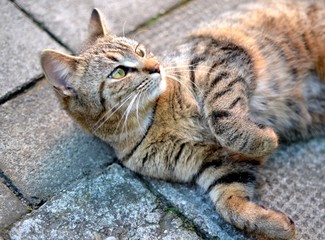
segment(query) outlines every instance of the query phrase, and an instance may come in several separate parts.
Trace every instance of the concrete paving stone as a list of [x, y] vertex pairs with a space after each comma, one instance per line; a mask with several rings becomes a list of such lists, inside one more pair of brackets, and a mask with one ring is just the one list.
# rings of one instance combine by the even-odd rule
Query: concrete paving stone
[[162, 210], [159, 199], [155, 196], [138, 181], [130, 171], [115, 164], [108, 167], [107, 171], [103, 174], [90, 179], [84, 179], [77, 184], [49, 201], [40, 208], [27, 216], [22, 220], [14, 224], [13, 228], [9, 232], [10, 239], [56, 239], [146, 239], [150, 240], [157, 239], [194, 239], [200, 239], [195, 232], [184, 228], [182, 220], [176, 215], [167, 211]]
[[32, 1], [16, 0], [15, 2], [24, 9], [33, 15], [33, 17], [43, 24], [48, 29], [58, 38], [72, 49], [76, 50], [78, 47], [87, 36], [87, 31], [88, 23], [92, 9], [96, 7], [102, 11], [106, 18], [108, 26], [114, 33], [121, 34], [134, 30], [138, 26], [164, 12], [181, 2], [181, 0], [166, 0], [162, 1], [148, 0], [125, 0], [121, 1], [113, 0], [108, 0], [104, 1], [100, 0], [88, 0], [84, 1], [72, 0], [60, 0], [52, 1], [42, 0]]
[[270, 207], [274, 209], [280, 210], [290, 215], [297, 225], [298, 232], [297, 239], [325, 239], [325, 164], [325, 138], [320, 138], [306, 142], [302, 142], [282, 147], [273, 155], [264, 169], [261, 174], [262, 179], [265, 184], [259, 189], [260, 201], [262, 205]]
[[[13, 222], [18, 220], [22, 215], [26, 214], [29, 210], [29, 208], [18, 199], [7, 187], [7, 186], [0, 182], [0, 236], [2, 231], [2, 230], [7, 227]], [[0, 238], [1, 240], [1, 235]]]
[[[297, 143], [287, 146], [282, 146], [269, 160], [259, 175], [261, 179], [261, 185], [257, 190], [257, 194], [256, 201], [265, 206], [287, 213], [295, 222], [297, 226], [297, 239], [325, 239], [325, 227], [324, 223], [325, 219], [325, 174], [325, 167], [324, 163], [325, 159], [325, 138], [321, 139], [314, 139], [310, 141]], [[164, 181], [149, 180], [156, 190], [162, 194], [179, 209], [187, 217], [212, 237], [216, 236], [222, 239], [249, 239], [248, 236], [244, 236], [242, 233], [223, 221], [215, 211], [210, 200], [204, 195], [200, 189], [184, 185], [162, 182]]]
[[131, 35], [131, 37], [134, 37], [150, 49], [154, 54], [167, 52], [180, 42], [181, 39], [200, 26], [210, 22], [217, 18], [222, 13], [226, 11], [233, 10], [241, 3], [252, 2], [252, 0], [221, 0], [217, 1], [213, 0], [196, 0], [190, 2], [182, 7], [177, 9], [171, 13], [158, 19], [155, 23]]
[[243, 240], [250, 239], [249, 237], [241, 232], [231, 225], [226, 223], [216, 211], [212, 203], [208, 197], [197, 187], [180, 184], [170, 183], [162, 181], [152, 179], [148, 179], [155, 189], [165, 197], [169, 201], [175, 206], [189, 219], [209, 236], [214, 239], [231, 240]]
[[7, 0], [0, 0], [0, 13], [1, 17], [0, 32], [0, 100], [9, 94], [14, 92], [21, 88], [22, 85], [25, 85], [35, 78], [40, 77], [42, 73], [40, 64], [39, 63], [39, 54], [42, 49], [46, 47], [51, 48], [62, 49], [59, 45], [52, 40], [48, 35], [39, 28], [33, 24], [33, 22], [27, 17], [10, 2]]
[[0, 106], [0, 168], [12, 181], [26, 198], [35, 203], [46, 199], [56, 193], [60, 188], [65, 187], [77, 179], [100, 171], [113, 160], [113, 154], [110, 148], [105, 144], [94, 137], [82, 132], [60, 108], [52, 89], [46, 81], [42, 79], [34, 88], [10, 101]]
[[[154, 54], [165, 54], [174, 47], [181, 42], [183, 38], [199, 27], [204, 26], [215, 20], [224, 13], [232, 11], [239, 11], [237, 10], [245, 11], [245, 4], [257, 2], [267, 2], [270, 0], [217, 0], [219, 1], [211, 0], [193, 0], [176, 9], [169, 14], [161, 17], [151, 24], [130, 35], [130, 37], [133, 37], [149, 48]], [[296, 0], [299, 1], [307, 1], [305, 0]]]

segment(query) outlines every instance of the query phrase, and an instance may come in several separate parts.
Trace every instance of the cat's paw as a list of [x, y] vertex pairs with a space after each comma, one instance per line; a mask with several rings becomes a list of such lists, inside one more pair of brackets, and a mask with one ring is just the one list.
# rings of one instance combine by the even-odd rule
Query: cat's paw
[[264, 207], [250, 201], [246, 198], [241, 197], [237, 196], [226, 197], [223, 207], [219, 202], [219, 211], [225, 218], [228, 221], [235, 225], [236, 227], [254, 235], [261, 236], [257, 239], [264, 239], [291, 240], [295, 239], [296, 233], [296, 228], [294, 222], [288, 216], [281, 212], [276, 211]]
[[278, 146], [278, 138], [276, 134], [272, 128], [266, 127], [262, 129], [257, 127], [246, 130], [246, 138], [239, 139], [235, 142], [227, 141], [227, 144], [224, 144], [224, 146], [233, 151], [244, 155], [248, 157], [252, 157], [257, 158], [264, 157], [270, 155]]
[[250, 150], [251, 150], [251, 155], [253, 155], [255, 157], [261, 157], [269, 155], [278, 147], [278, 137], [277, 135], [272, 128], [267, 127], [263, 129], [262, 129], [261, 133], [258, 134], [261, 136], [257, 136], [258, 138], [254, 147], [253, 145]]
[[292, 219], [285, 215], [284, 213], [275, 211], [270, 209], [265, 209], [266, 212], [262, 215], [265, 215], [259, 221], [259, 228], [260, 233], [256, 233], [262, 237], [258, 239], [272, 240], [274, 239], [281, 240], [294, 240], [296, 235], [296, 229], [295, 224]]
[[252, 157], [257, 158], [264, 157], [271, 154], [278, 146], [278, 139], [277, 135], [273, 129], [269, 127], [254, 123], [250, 119], [246, 118], [241, 118], [239, 121], [238, 118], [230, 118], [222, 124], [222, 123], [215, 124], [215, 122], [210, 121], [209, 125], [216, 138], [221, 145], [226, 148], [233, 152], [242, 154], [248, 157]]

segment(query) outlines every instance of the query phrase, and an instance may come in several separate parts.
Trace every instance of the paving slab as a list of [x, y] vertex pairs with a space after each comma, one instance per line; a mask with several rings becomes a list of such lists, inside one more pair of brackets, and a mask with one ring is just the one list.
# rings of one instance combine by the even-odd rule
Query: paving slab
[[2, 229], [4, 229], [9, 226], [13, 222], [18, 220], [18, 219], [29, 211], [29, 208], [18, 199], [7, 187], [7, 186], [0, 182], [0, 238], [1, 240], [1, 235]]
[[130, 171], [115, 164], [108, 167], [107, 171], [103, 174], [94, 178], [81, 180], [78, 184], [56, 196], [36, 211], [28, 215], [21, 221], [15, 223], [9, 233], [10, 239], [57, 239], [146, 239], [150, 240], [155, 239], [201, 239], [196, 233], [191, 230], [185, 228], [181, 219], [176, 215], [168, 211], [164, 211], [158, 198], [155, 196], [138, 181]]
[[182, 7], [177, 9], [171, 13], [158, 19], [150, 25], [131, 35], [131, 37], [134, 37], [150, 49], [154, 54], [167, 52], [180, 42], [181, 39], [200, 26], [210, 22], [218, 17], [218, 15], [230, 10], [234, 10], [239, 4], [253, 1], [251, 0], [217, 0], [219, 1], [211, 0], [194, 0], [196, 1], [191, 1]]
[[4, 173], [15, 185], [27, 199], [36, 204], [54, 194], [63, 187], [65, 187], [77, 179], [100, 171], [113, 160], [113, 154], [110, 148], [105, 144], [94, 137], [84, 133], [78, 128], [59, 106], [58, 102], [51, 88], [44, 79], [31, 90], [0, 106], [0, 168]]
[[20, 89], [22, 86], [27, 84], [34, 79], [40, 77], [42, 73], [40, 64], [39, 63], [39, 55], [41, 50], [47, 47], [50, 48], [63, 49], [44, 32], [39, 28], [27, 17], [10, 2], [7, 0], [0, 0], [0, 13], [1, 17], [0, 32], [0, 101], [10, 94]]
[[77, 50], [80, 45], [87, 35], [87, 31], [88, 23], [92, 9], [97, 8], [101, 10], [106, 17], [108, 26], [114, 33], [121, 34], [126, 33], [135, 29], [140, 25], [182, 2], [182, 0], [166, 0], [162, 1], [148, 0], [125, 0], [121, 1], [111, 0], [106, 1], [96, 0], [88, 0], [84, 1], [72, 0], [60, 0], [52, 1], [42, 0], [32, 1], [16, 0], [15, 2], [26, 11], [28, 12], [58, 38], [72, 49]]
[[238, 230], [230, 224], [226, 223], [216, 211], [212, 203], [208, 197], [204, 194], [202, 190], [197, 187], [181, 184], [170, 183], [163, 181], [156, 180], [147, 178], [150, 184], [161, 194], [177, 208], [189, 219], [197, 226], [203, 231], [211, 238], [215, 239], [230, 240], [241, 240], [250, 239], [249, 236]]
[[[287, 213], [295, 221], [298, 230], [297, 239], [325, 239], [325, 164], [325, 139], [316, 139], [306, 142], [297, 143], [287, 146], [282, 146], [270, 159], [260, 173], [261, 185], [257, 190], [257, 194], [256, 201], [265, 206]], [[213, 237], [220, 237], [220, 239], [249, 239], [249, 237], [244, 235], [229, 224], [225, 223], [215, 211], [209, 199], [204, 195], [200, 189], [184, 185], [168, 183], [161, 181], [153, 180], [149, 180], [153, 187], [174, 205], [205, 232]]]
[[284, 212], [290, 215], [297, 225], [298, 231], [297, 239], [325, 239], [325, 147], [325, 138], [311, 140], [307, 142], [303, 142], [281, 147], [272, 157], [264, 169], [261, 174], [264, 184], [259, 190], [260, 202], [262, 204]]

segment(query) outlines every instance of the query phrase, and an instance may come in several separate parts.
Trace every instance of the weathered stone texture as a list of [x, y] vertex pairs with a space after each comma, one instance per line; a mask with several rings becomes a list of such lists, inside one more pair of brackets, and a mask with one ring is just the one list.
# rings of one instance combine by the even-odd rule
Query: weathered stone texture
[[[28, 212], [28, 207], [19, 200], [7, 187], [7, 186], [0, 182], [0, 236], [3, 229], [7, 227], [12, 223], [15, 221], [17, 221], [20, 217]], [[1, 240], [1, 235], [0, 238]]]
[[38, 0], [36, 5], [34, 1], [16, 0], [16, 2], [24, 9], [33, 15], [33, 17], [43, 24], [48, 29], [58, 38], [72, 49], [76, 50], [86, 37], [87, 33], [88, 23], [92, 9], [97, 8], [101, 11], [106, 18], [108, 27], [116, 34], [123, 34], [133, 30], [140, 25], [164, 12], [181, 2], [180, 0], [166, 0], [162, 1], [148, 0], [125, 0], [121, 1], [111, 0], [107, 1], [95, 0], [77, 1], [79, 0], [58, 0], [54, 1]]
[[38, 203], [41, 200], [45, 200], [54, 194], [60, 189], [67, 186], [77, 179], [81, 178], [87, 175], [100, 171], [113, 160], [113, 155], [111, 149], [104, 143], [94, 137], [82, 132], [60, 108], [53, 91], [44, 79], [31, 90], [0, 106], [0, 169], [9, 177], [22, 193], [27, 198], [32, 202]]
[[185, 229], [182, 220], [174, 214], [162, 210], [159, 199], [156, 197], [139, 182], [129, 170], [121, 168], [121, 167], [113, 163], [104, 174], [90, 179], [85, 179], [52, 199], [36, 211], [31, 214], [26, 216], [22, 221], [16, 223], [9, 233], [11, 239], [87, 239], [185, 239], [200, 239], [195, 232]]
[[24, 85], [28, 84], [32, 80], [41, 76], [42, 73], [39, 61], [39, 55], [42, 49], [47, 48], [55, 48], [59, 50], [63, 49], [47, 35], [44, 31], [33, 24], [33, 22], [20, 11], [10, 2], [6, 0], [0, 0], [0, 13], [1, 17], [0, 32], [0, 100], [12, 93], [20, 89]]

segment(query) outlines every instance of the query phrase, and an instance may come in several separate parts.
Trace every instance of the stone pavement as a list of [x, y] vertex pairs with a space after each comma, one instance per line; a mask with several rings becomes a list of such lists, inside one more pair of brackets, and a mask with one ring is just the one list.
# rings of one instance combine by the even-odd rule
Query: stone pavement
[[[76, 52], [78, 46], [86, 36], [88, 20], [92, 9], [96, 7], [102, 10], [110, 27], [115, 33], [132, 36], [151, 48], [153, 52], [160, 53], [173, 45], [176, 41], [201, 23], [205, 22], [224, 11], [235, 8], [239, 1], [233, 0], [166, 0], [162, 1], [146, 0], [122, 0], [93, 1], [62, 0], [50, 1], [42, 0], [28, 1], [18, 0], [14, 1], [0, 0], [0, 13], [2, 17], [0, 28], [0, 203], [0, 239], [121, 239], [251, 239], [223, 221], [214, 210], [208, 198], [196, 187], [174, 184], [140, 177], [119, 165], [111, 149], [97, 139], [82, 132], [59, 107], [52, 91], [43, 77], [39, 63], [39, 52], [46, 47], [69, 52]], [[297, 222], [298, 232], [298, 239], [325, 239], [325, 137], [281, 147], [272, 157], [261, 173], [261, 185], [257, 192], [257, 201], [265, 205], [288, 213]]]

